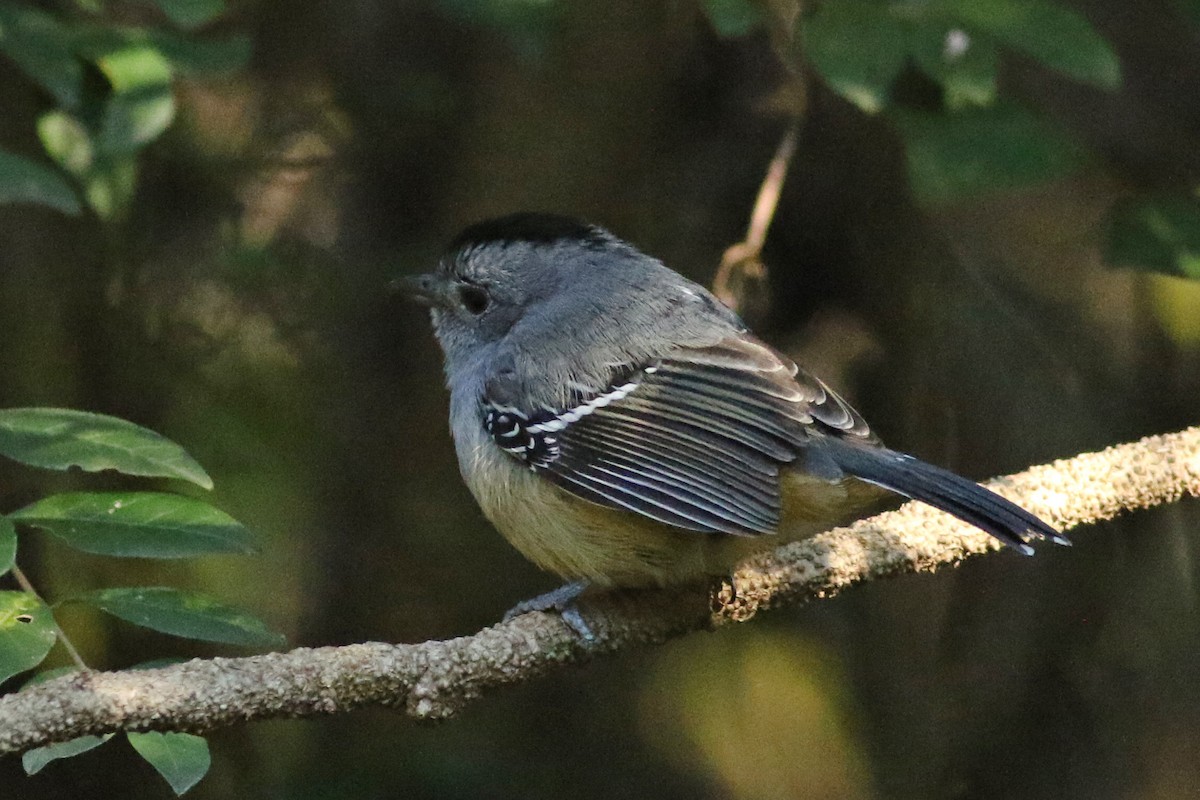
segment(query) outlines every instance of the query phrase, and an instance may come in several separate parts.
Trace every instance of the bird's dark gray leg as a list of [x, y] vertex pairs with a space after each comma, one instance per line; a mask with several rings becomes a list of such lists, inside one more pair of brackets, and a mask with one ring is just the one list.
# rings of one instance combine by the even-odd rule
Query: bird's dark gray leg
[[585, 640], [593, 640], [595, 636], [575, 603], [580, 594], [588, 588], [589, 582], [584, 579], [562, 585], [554, 590], [520, 602], [506, 612], [503, 619], [507, 621], [517, 616], [534, 611], [558, 611], [565, 623]]

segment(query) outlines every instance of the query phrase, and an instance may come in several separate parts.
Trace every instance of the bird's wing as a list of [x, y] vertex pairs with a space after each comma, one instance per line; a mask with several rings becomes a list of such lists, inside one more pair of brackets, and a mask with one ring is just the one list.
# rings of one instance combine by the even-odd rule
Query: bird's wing
[[[779, 472], [782, 465], [820, 455], [819, 449], [803, 447], [816, 432], [872, 444], [876, 442], [861, 417], [828, 387], [767, 346], [747, 337], [736, 337], [705, 348], [680, 348], [648, 364], [615, 366], [613, 383], [600, 392], [580, 391], [565, 408], [520, 409], [493, 399], [512, 395], [499, 387], [484, 398], [485, 424], [497, 445], [566, 491], [605, 506], [633, 511], [676, 527], [697, 531], [752, 535], [774, 531], [781, 519]], [[804, 465], [832, 481], [843, 475], [835, 463]]]

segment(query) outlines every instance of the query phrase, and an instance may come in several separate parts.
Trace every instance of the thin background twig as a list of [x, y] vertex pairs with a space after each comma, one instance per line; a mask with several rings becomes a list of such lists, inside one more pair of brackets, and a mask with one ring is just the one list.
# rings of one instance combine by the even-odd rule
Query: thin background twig
[[745, 238], [725, 250], [713, 281], [713, 294], [731, 309], [740, 310], [744, 294], [742, 288], [747, 281], [762, 282], [768, 273], [761, 257], [767, 234], [774, 217], [787, 173], [796, 151], [799, 135], [799, 122], [793, 122], [783, 136], [770, 163], [756, 198]]

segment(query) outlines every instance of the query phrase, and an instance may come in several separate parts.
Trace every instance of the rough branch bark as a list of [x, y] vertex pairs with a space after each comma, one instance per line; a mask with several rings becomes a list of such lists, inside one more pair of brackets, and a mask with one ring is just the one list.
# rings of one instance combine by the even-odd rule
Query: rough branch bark
[[[529, 680], [561, 665], [749, 617], [761, 609], [831, 595], [857, 582], [902, 572], [928, 571], [998, 547], [991, 539], [926, 506], [912, 504], [749, 559], [714, 596], [704, 586], [680, 592], [644, 592], [598, 598], [582, 606], [597, 639], [585, 644], [554, 615], [534, 613], [458, 639], [403, 645], [372, 643], [267, 654], [248, 658], [199, 660], [154, 670], [79, 673], [0, 697], [0, 755], [86, 734], [147, 729], [203, 732], [249, 720], [333, 714], [367, 705], [394, 706], [419, 719], [444, 719], [494, 687]], [[1064, 529], [1200, 494], [1200, 426], [1041, 466], [993, 482], [989, 485]]]

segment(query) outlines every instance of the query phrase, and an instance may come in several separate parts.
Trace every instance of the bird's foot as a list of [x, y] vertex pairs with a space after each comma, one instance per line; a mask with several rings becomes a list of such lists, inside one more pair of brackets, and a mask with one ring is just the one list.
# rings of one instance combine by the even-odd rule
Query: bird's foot
[[595, 636], [575, 602], [581, 593], [588, 588], [590, 582], [581, 580], [565, 584], [554, 590], [520, 602], [506, 612], [503, 618], [505, 622], [515, 617], [534, 611], [557, 611], [568, 626], [585, 640], [592, 641]]

